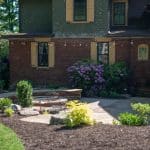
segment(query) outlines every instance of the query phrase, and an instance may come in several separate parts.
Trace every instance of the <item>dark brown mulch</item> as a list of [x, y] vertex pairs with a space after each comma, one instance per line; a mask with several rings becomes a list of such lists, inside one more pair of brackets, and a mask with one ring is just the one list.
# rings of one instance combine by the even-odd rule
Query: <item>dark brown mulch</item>
[[6, 125], [14, 130], [19, 136], [22, 140], [26, 148], [26, 150], [150, 150], [150, 126], [138, 127], [115, 126], [98, 124], [92, 127], [84, 127], [70, 130], [66, 129], [61, 126], [50, 126], [41, 124], [33, 123], [28, 123], [19, 121], [19, 116], [16, 115], [15, 117], [9, 118], [0, 117], [0, 122], [4, 123]]

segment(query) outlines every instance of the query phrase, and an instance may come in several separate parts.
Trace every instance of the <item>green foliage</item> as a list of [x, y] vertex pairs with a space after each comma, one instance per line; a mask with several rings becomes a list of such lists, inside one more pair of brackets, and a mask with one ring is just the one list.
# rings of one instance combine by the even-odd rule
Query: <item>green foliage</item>
[[127, 89], [127, 85], [129, 76], [129, 72], [124, 62], [118, 62], [120, 63], [116, 63], [111, 65], [105, 65], [104, 67], [104, 71], [105, 87], [106, 91], [112, 91], [118, 93], [124, 93], [124, 90]]
[[145, 125], [149, 124], [150, 120], [150, 104], [134, 103], [136, 104], [131, 104], [132, 111], [133, 109], [135, 112], [135, 114], [131, 113], [124, 113], [120, 114], [118, 118], [121, 124], [125, 125], [136, 126]]
[[65, 125], [70, 128], [75, 127], [77, 127], [83, 125], [92, 125], [96, 122], [92, 119], [91, 115], [92, 111], [91, 110], [87, 105], [88, 104], [82, 103], [77, 102], [79, 101], [72, 101], [67, 103], [67, 108], [69, 108], [69, 111], [65, 120]]
[[25, 150], [25, 149], [21, 141], [14, 132], [10, 129], [1, 124], [0, 125], [0, 150]]
[[6, 108], [4, 111], [4, 112], [7, 117], [11, 117], [14, 113], [14, 111], [10, 108]]
[[0, 3], [1, 3], [0, 6], [0, 27], [1, 31], [8, 31], [13, 32], [18, 31], [18, 0], [3, 0], [3, 1], [1, 0]]
[[3, 98], [1, 99], [0, 100], [0, 109], [2, 112], [7, 108], [11, 106], [12, 102], [12, 100], [8, 98]]
[[150, 104], [134, 103], [136, 104], [131, 104], [132, 109], [141, 117], [144, 119], [146, 125], [147, 124], [150, 122]]
[[0, 40], [0, 58], [7, 58], [8, 57], [9, 49], [9, 44], [8, 40]]
[[19, 98], [19, 102], [22, 107], [28, 107], [32, 105], [32, 98], [33, 100], [32, 95], [33, 91], [32, 86], [28, 81], [23, 80], [17, 83], [17, 89], [16, 89], [18, 100]]
[[127, 113], [122, 113], [121, 115], [120, 113], [118, 120], [119, 118], [120, 123], [123, 125], [135, 126], [139, 126], [144, 125], [144, 119], [138, 115], [137, 114]]
[[0, 70], [0, 89], [4, 89], [8, 88], [9, 84], [9, 69], [8, 58], [8, 54], [9, 50], [8, 41], [6, 40], [0, 40], [0, 67], [1, 65]]

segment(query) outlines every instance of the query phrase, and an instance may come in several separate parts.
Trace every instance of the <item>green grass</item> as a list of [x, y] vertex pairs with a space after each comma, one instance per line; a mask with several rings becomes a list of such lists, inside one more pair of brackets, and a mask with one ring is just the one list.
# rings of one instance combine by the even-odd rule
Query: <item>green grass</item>
[[0, 150], [23, 150], [25, 149], [21, 141], [17, 136], [11, 129], [4, 126], [5, 125], [0, 124]]

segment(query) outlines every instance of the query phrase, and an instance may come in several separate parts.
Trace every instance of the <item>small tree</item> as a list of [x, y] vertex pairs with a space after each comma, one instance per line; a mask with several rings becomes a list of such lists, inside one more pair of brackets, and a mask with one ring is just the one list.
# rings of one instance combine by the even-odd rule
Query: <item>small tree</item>
[[17, 83], [17, 89], [16, 89], [18, 100], [19, 98], [19, 102], [22, 107], [28, 107], [32, 105], [32, 98], [33, 100], [32, 96], [33, 92], [32, 85], [27, 81], [23, 80]]

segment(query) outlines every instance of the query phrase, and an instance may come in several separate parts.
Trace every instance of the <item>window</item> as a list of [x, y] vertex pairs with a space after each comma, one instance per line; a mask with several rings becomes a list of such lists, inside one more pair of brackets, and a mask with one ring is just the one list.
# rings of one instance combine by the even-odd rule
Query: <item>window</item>
[[86, 21], [87, 19], [87, 0], [74, 0], [74, 21]]
[[41, 67], [48, 67], [48, 43], [46, 42], [39, 42], [38, 45], [38, 66]]
[[105, 64], [109, 63], [109, 43], [97, 43], [97, 52], [98, 62], [104, 63]]
[[113, 12], [112, 13], [113, 17], [112, 15], [113, 19], [112, 18], [113, 22], [113, 25], [118, 26], [123, 26], [127, 25], [127, 12], [128, 14], [127, 9], [127, 1], [119, 1], [121, 2], [117, 1], [114, 0], [113, 4], [113, 8], [112, 10]]
[[149, 48], [147, 44], [142, 44], [138, 46], [138, 59], [139, 61], [143, 61], [148, 60], [149, 56]]
[[92, 23], [94, 22], [95, 14], [95, 0], [66, 0], [66, 22], [69, 23]]

